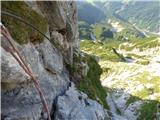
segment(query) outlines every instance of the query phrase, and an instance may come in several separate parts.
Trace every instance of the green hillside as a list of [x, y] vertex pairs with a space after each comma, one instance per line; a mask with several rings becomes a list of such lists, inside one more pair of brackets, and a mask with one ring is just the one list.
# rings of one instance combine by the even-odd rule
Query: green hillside
[[[128, 120], [128, 118], [133, 112], [133, 120], [147, 120], [156, 119], [156, 114], [158, 114], [158, 109], [157, 107], [160, 103], [160, 88], [159, 90], [160, 82], [159, 84], [160, 77], [159, 73], [160, 63], [160, 38], [152, 37], [154, 38], [139, 39], [127, 42], [123, 41], [111, 40], [103, 43], [88, 41], [87, 40], [81, 41], [81, 50], [89, 54], [93, 54], [98, 56], [100, 60], [99, 63], [103, 71], [101, 75], [101, 83], [106, 89], [108, 96], [106, 99], [111, 99], [115, 105], [114, 104], [114, 108], [118, 111], [117, 114], [122, 116]], [[107, 102], [112, 112], [112, 102], [107, 101]], [[119, 53], [119, 56], [114, 53], [113, 48]], [[122, 106], [121, 103], [123, 100], [124, 104]], [[120, 108], [123, 106], [124, 109]], [[124, 114], [127, 110], [128, 112]], [[133, 107], [136, 106], [136, 108]]]
[[156, 2], [150, 1], [147, 2], [143, 1], [131, 1], [127, 2], [121, 1], [92, 1], [87, 2], [77, 2], [78, 10], [79, 27], [80, 39], [91, 39], [91, 32], [96, 39], [97, 40], [106, 40], [114, 38], [115, 39], [123, 39], [127, 38], [127, 39], [148, 37], [153, 35], [153, 33], [148, 33], [151, 32], [158, 33], [159, 23], [159, 19], [160, 9], [158, 5], [160, 4], [157, 0]]
[[[105, 14], [105, 19], [102, 19], [95, 22], [90, 23], [85, 19], [79, 19], [79, 33], [81, 41], [80, 47], [83, 52], [93, 55], [98, 57], [99, 63], [102, 70], [101, 77], [100, 77], [102, 86], [105, 88], [107, 94], [106, 101], [109, 109], [112, 115], [114, 114], [123, 117], [115, 120], [146, 120], [159, 119], [158, 115], [160, 111], [158, 107], [160, 104], [160, 88], [159, 90], [160, 82], [159, 84], [160, 76], [160, 39], [159, 35], [153, 33], [158, 33], [159, 12], [158, 1], [155, 2], [151, 1], [146, 2], [142, 1], [120, 1], [90, 1], [86, 3], [99, 9]], [[99, 86], [98, 81], [94, 82], [94, 77], [87, 80], [88, 86], [84, 86], [81, 84], [84, 91], [88, 92], [93, 91], [92, 87]], [[83, 14], [83, 16], [88, 16], [87, 9], [82, 8], [83, 4], [80, 4], [77, 6], [83, 9], [83, 13], [79, 11], [79, 14]], [[103, 90], [99, 90], [100, 100], [104, 100]], [[93, 16], [88, 19], [94, 20], [95, 16]], [[95, 92], [96, 94], [93, 98], [99, 93]], [[93, 73], [96, 77], [96, 74], [91, 72], [92, 75]], [[101, 102], [104, 106], [104, 101]], [[98, 16], [97, 12], [94, 14]], [[97, 70], [100, 68], [96, 66]]]

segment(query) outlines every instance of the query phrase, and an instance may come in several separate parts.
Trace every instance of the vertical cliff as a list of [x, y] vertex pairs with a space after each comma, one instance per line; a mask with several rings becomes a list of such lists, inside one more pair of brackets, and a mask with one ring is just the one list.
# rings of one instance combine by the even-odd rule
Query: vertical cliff
[[[34, 2], [12, 2], [2, 1], [2, 11], [6, 11], [14, 14], [24, 19], [32, 24], [41, 31], [49, 37], [49, 40], [44, 37], [38, 32], [33, 29], [27, 25], [14, 18], [9, 17], [2, 14], [2, 21], [12, 35], [14, 44], [17, 46], [21, 54], [24, 58], [29, 67], [31, 68], [35, 76], [40, 80], [40, 84], [44, 92], [46, 99], [48, 103], [51, 116], [53, 120], [101, 120], [108, 119], [108, 115], [105, 109], [97, 102], [89, 99], [87, 95], [77, 90], [74, 84], [71, 80], [77, 79], [78, 73], [74, 74], [69, 73], [72, 71], [69, 69], [74, 63], [73, 58], [73, 54], [80, 54], [79, 47], [76, 4], [72, 1], [64, 2], [56, 1]], [[2, 76], [1, 84], [2, 86], [1, 92], [2, 98], [2, 105], [1, 118], [4, 120], [43, 120], [47, 119], [45, 112], [41, 103], [41, 101], [32, 81], [26, 74], [15, 59], [5, 48], [6, 38], [3, 36], [1, 36], [1, 44]], [[85, 69], [81, 71], [80, 76], [84, 76], [87, 71], [87, 67], [81, 67]]]

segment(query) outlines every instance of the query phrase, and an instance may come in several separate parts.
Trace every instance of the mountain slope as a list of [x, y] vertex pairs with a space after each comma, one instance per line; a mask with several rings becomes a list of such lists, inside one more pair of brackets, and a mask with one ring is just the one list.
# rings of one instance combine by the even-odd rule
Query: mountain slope
[[[102, 66], [103, 72], [101, 78], [102, 85], [106, 88], [107, 96], [106, 100], [112, 112], [119, 115], [128, 120], [141, 120], [145, 119], [148, 120], [155, 119], [159, 120], [160, 116], [158, 116], [160, 110], [158, 107], [160, 103], [160, 88], [159, 90], [160, 82], [159, 84], [160, 76], [160, 59], [159, 61], [160, 55], [160, 38], [146, 38], [148, 39], [137, 40], [130, 42], [118, 41], [112, 40], [102, 44], [97, 42], [87, 41], [81, 41], [81, 49], [85, 52], [99, 56], [100, 62], [98, 63]], [[117, 56], [112, 49], [116, 49], [120, 56]], [[125, 62], [124, 60], [125, 57]]]
[[[79, 34], [81, 39], [86, 39], [99, 40], [99, 41], [103, 40], [112, 39], [112, 38], [120, 40], [121, 39], [133, 39], [139, 37], [141, 38], [151, 36], [149, 35], [153, 36], [152, 35], [147, 32], [140, 29], [125, 18], [116, 13], [122, 11], [122, 7], [123, 9], [126, 4], [125, 4], [121, 2], [112, 2], [108, 1], [104, 2], [98, 1], [94, 1], [92, 2], [77, 2], [78, 9], [79, 27]], [[101, 15], [103, 11], [104, 15], [105, 13], [105, 16]], [[87, 6], [93, 6], [91, 7], [85, 7]], [[103, 16], [102, 19], [101, 18], [100, 20], [101, 16]], [[105, 19], [103, 18], [104, 16], [105, 18]], [[95, 20], [94, 21], [94, 22], [91, 21]], [[93, 9], [94, 7], [94, 11]]]
[[116, 17], [117, 18], [123, 20], [121, 21], [129, 22], [138, 26], [139, 28], [150, 31], [150, 32], [154, 32], [158, 33], [159, 32], [160, 16], [159, 17], [160, 11], [160, 2], [158, 1], [131, 1], [127, 2], [119, 1], [107, 1], [103, 3], [100, 4], [104, 4], [104, 5], [103, 9], [108, 17], [108, 18], [112, 16]]
[[[117, 38], [120, 37], [120, 39], [124, 37], [125, 39], [126, 37], [130, 39], [138, 37], [147, 37], [155, 35], [158, 35], [159, 31], [160, 18], [159, 17], [160, 11], [160, 7], [159, 9], [160, 2], [156, 1], [147, 1], [149, 2], [141, 1], [130, 1], [126, 2], [122, 1], [92, 1], [86, 2], [88, 1], [84, 2], [78, 2], [78, 9], [79, 13], [78, 14], [79, 22], [83, 21], [84, 24], [79, 24], [80, 30], [79, 29], [81, 39], [90, 39], [94, 38], [90, 36], [92, 36], [96, 39], [101, 40], [108, 39], [109, 34], [105, 34], [105, 36], [101, 38], [100, 34], [108, 33], [111, 31], [113, 35], [112, 39], [113, 38]], [[92, 6], [93, 8], [90, 7], [85, 7], [88, 6]], [[104, 15], [103, 17], [102, 13], [103, 11]], [[92, 10], [95, 8], [97, 9]], [[98, 36], [96, 35], [99, 34]]]
[[158, 24], [157, 22], [159, 9], [157, 5], [159, 2], [119, 1], [91, 1], [87, 2], [97, 7], [102, 10], [106, 14], [106, 18], [102, 20], [91, 25], [84, 22], [86, 21], [80, 22], [79, 27], [80, 35], [82, 40], [80, 46], [82, 51], [91, 54], [98, 56], [99, 63], [103, 71], [101, 77], [101, 82], [106, 91], [107, 95], [106, 100], [109, 106], [111, 115], [118, 115], [122, 117], [114, 120], [150, 120], [154, 119], [159, 120], [160, 118], [159, 114], [160, 112], [159, 106], [160, 104], [160, 88], [159, 90], [160, 82], [159, 84], [160, 76], [160, 40], [159, 36], [150, 32], [157, 32]]
[[119, 15], [123, 18], [131, 23], [136, 25], [141, 28], [152, 32], [158, 32], [156, 33], [160, 32], [159, 30], [160, 20], [160, 15], [159, 17], [160, 11], [160, 2], [158, 1], [150, 1], [148, 2], [141, 1], [137, 2], [129, 2], [127, 5], [121, 6], [121, 10], [117, 11], [114, 12]]
[[85, 2], [79, 1], [78, 3], [77, 1], [78, 16], [78, 20], [80, 21], [84, 21], [88, 23], [89, 24], [93, 24], [97, 22], [99, 22], [106, 17], [105, 16], [105, 15], [102, 10], [95, 6], [87, 2]]

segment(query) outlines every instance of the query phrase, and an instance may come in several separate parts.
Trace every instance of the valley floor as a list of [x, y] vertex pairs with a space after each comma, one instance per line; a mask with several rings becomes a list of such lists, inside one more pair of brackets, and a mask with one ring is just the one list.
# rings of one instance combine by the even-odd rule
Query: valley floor
[[[118, 115], [122, 117], [120, 118], [116, 117], [113, 119], [118, 120], [144, 120], [142, 119], [148, 120], [152, 120], [154, 119], [159, 120], [160, 118], [160, 107], [159, 109], [160, 103], [160, 47], [159, 45], [160, 41], [159, 37], [150, 41], [145, 41], [142, 45], [142, 42], [133, 44], [126, 42], [127, 43], [122, 43], [117, 46], [117, 51], [121, 54], [128, 59], [131, 59], [131, 61], [125, 62], [109, 60], [110, 59], [101, 59], [99, 63], [101, 66], [103, 70], [103, 74], [101, 76], [101, 81], [102, 85], [106, 88], [107, 96], [106, 100], [110, 108], [110, 110], [114, 115]], [[92, 53], [93, 55], [94, 51], [93, 49], [94, 47], [94, 43], [91, 49], [86, 49], [88, 50], [82, 48], [85, 52]], [[108, 52], [109, 52], [109, 50], [107, 51], [103, 50], [103, 45], [99, 47], [100, 49], [101, 47], [101, 53], [95, 54], [101, 57], [103, 51]], [[152, 47], [153, 42], [157, 46]], [[97, 51], [99, 51], [98, 46], [96, 50]]]

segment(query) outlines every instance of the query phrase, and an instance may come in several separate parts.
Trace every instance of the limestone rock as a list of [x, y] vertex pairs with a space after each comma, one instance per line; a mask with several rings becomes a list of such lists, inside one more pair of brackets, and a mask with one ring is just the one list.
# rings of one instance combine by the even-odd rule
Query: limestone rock
[[[46, 17], [48, 21], [49, 25], [49, 29], [51, 37], [51, 40], [50, 40], [63, 54], [65, 61], [69, 63], [72, 63], [73, 55], [73, 50], [79, 47], [78, 31], [77, 16], [76, 5], [74, 1], [62, 1], [64, 2], [58, 1], [43, 1], [45, 2], [39, 1], [41, 2], [37, 2], [38, 5], [41, 10]], [[58, 38], [55, 36], [59, 36]], [[59, 34], [56, 33], [58, 32]], [[62, 35], [59, 35], [60, 34]]]
[[60, 29], [64, 29], [66, 26], [66, 18], [65, 13], [62, 6], [63, 2], [60, 2], [56, 1], [58, 2], [54, 1], [56, 2], [48, 1], [40, 1], [36, 3], [40, 6], [39, 7], [44, 14], [48, 20], [50, 27], [52, 27], [52, 29], [56, 30]]
[[95, 101], [92, 100], [87, 97], [84, 93], [77, 91], [73, 85], [68, 89], [63, 96], [58, 97], [57, 103], [56, 106], [56, 110], [57, 110], [55, 114], [55, 120], [103, 120], [108, 117], [107, 113], [106, 112], [102, 107], [102, 106]]
[[41, 53], [41, 55], [43, 59], [42, 59], [44, 66], [44, 68], [50, 71], [51, 72], [56, 74], [57, 73], [61, 73], [63, 69], [63, 58], [60, 52], [47, 40], [46, 40], [38, 46], [40, 47], [38, 48]]
[[[9, 53], [2, 49], [2, 54], [5, 59], [2, 59], [2, 67], [3, 65], [2, 71], [2, 82], [3, 80], [6, 85], [5, 81], [7, 80], [7, 84], [9, 84], [13, 85], [13, 81], [17, 85], [8, 90], [9, 89], [2, 89], [2, 112], [3, 119], [20, 120], [24, 119], [24, 120], [28, 119], [29, 120], [37, 120], [43, 117], [42, 113], [44, 113], [42, 104], [41, 103], [39, 96], [33, 84], [33, 82], [25, 82], [25, 83], [22, 81], [27, 81], [26, 80], [27, 77], [23, 71], [12, 57]], [[33, 70], [33, 74], [37, 76], [40, 81], [41, 88], [43, 89], [46, 98], [49, 104], [48, 103], [50, 111], [51, 110], [55, 98], [66, 90], [69, 82], [69, 78], [66, 70], [61, 67], [61, 72], [57, 72], [57, 74], [54, 74], [49, 71], [45, 69], [43, 62], [42, 62], [44, 58], [41, 56], [41, 52], [37, 50], [33, 44], [25, 44], [27, 45], [19, 46], [19, 50], [20, 50], [22, 55], [24, 56], [25, 60], [32, 69]], [[58, 52], [53, 49], [52, 53], [57, 55], [57, 56], [54, 56], [47, 53], [45, 53], [45, 57], [49, 58], [47, 60], [53, 59], [57, 59], [58, 55], [61, 56]], [[44, 43], [40, 44], [39, 47], [44, 47], [46, 51], [50, 51], [51, 49], [51, 45], [49, 42], [47, 49], [45, 41]], [[8, 74], [9, 72], [10, 71], [14, 72], [14, 74], [7, 75], [3, 74], [4, 73]], [[63, 66], [63, 62], [60, 62], [56, 65]], [[23, 83], [19, 84], [17, 83], [21, 82], [21, 80], [22, 82]], [[8, 65], [4, 64], [8, 62]], [[54, 66], [56, 70], [56, 68], [58, 66]], [[45, 62], [49, 62], [51, 61], [47, 61]]]
[[19, 84], [26, 82], [28, 82], [29, 78], [22, 68], [20, 66], [13, 56], [8, 52], [6, 52], [1, 46], [1, 61], [2, 59], [1, 68], [2, 68], [1, 77], [2, 89], [12, 89], [14, 88]]

